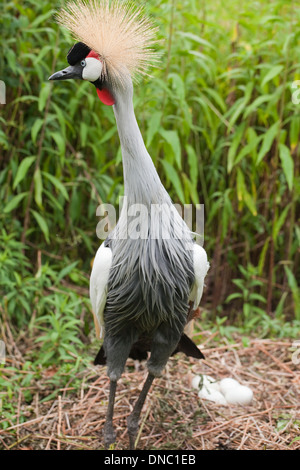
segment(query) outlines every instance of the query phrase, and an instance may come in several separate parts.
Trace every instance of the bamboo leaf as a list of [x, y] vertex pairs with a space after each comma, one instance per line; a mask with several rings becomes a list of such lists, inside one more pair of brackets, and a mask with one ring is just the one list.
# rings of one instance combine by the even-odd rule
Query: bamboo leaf
[[34, 156], [27, 156], [29, 157], [25, 157], [21, 162], [18, 168], [15, 179], [14, 178], [13, 189], [15, 189], [16, 188], [18, 184], [22, 181], [27, 174], [28, 171], [33, 162], [35, 161], [36, 157]]
[[157, 111], [153, 113], [149, 121], [147, 131], [147, 146], [150, 146], [151, 142], [152, 142], [153, 138], [158, 131], [159, 130], [162, 116], [162, 111]]
[[245, 120], [251, 113], [257, 111], [257, 110], [260, 106], [262, 104], [266, 102], [270, 101], [273, 96], [274, 95], [268, 94], [266, 95], [260, 96], [253, 101], [246, 109], [244, 115]]
[[172, 87], [174, 91], [178, 98], [182, 101], [185, 99], [185, 86], [184, 82], [179, 74], [175, 73], [170, 73], [168, 77], [172, 82]]
[[170, 146], [172, 149], [175, 159], [175, 161], [179, 169], [181, 169], [181, 146], [179, 138], [177, 131], [161, 129], [160, 134], [164, 139]]
[[252, 196], [248, 191], [245, 184], [244, 176], [240, 168], [238, 168], [237, 177], [237, 193], [238, 199], [239, 201], [243, 201], [247, 206], [253, 215], [257, 216], [257, 211], [255, 202]]
[[184, 194], [181, 182], [179, 177], [176, 171], [172, 165], [167, 161], [162, 159], [162, 163], [164, 167], [167, 176], [171, 182], [173, 186], [180, 201], [184, 204], [185, 202], [184, 198]]
[[37, 136], [40, 131], [43, 124], [43, 119], [39, 118], [37, 119], [36, 119], [32, 127], [31, 131], [31, 135], [33, 143], [36, 144]]
[[38, 168], [35, 170], [34, 177], [34, 185], [35, 197], [35, 201], [39, 208], [42, 208], [42, 196], [43, 186], [40, 168]]
[[259, 164], [270, 149], [276, 136], [277, 136], [279, 129], [280, 122], [278, 121], [272, 125], [265, 134], [263, 139], [261, 148], [258, 155], [256, 162], [256, 166], [257, 165]]
[[51, 83], [44, 83], [42, 86], [39, 96], [38, 103], [38, 109], [41, 113], [43, 111], [46, 105], [47, 100], [49, 95], [51, 91]]
[[114, 125], [105, 133], [101, 139], [100, 138], [99, 144], [102, 144], [109, 140], [116, 132], [116, 126]]
[[283, 171], [290, 191], [293, 189], [294, 167], [294, 162], [289, 149], [286, 145], [282, 144], [279, 144], [279, 154], [282, 166]]
[[31, 210], [31, 211], [35, 219], [44, 235], [45, 239], [47, 243], [50, 243], [49, 236], [49, 231], [47, 223], [45, 219], [36, 211], [32, 209]]
[[58, 148], [59, 154], [62, 156], [64, 156], [65, 152], [65, 141], [63, 135], [59, 132], [52, 132], [51, 135], [55, 142]]
[[265, 76], [261, 84], [261, 87], [265, 87], [263, 86], [282, 72], [281, 71], [283, 70], [283, 65], [274, 65]]
[[255, 202], [252, 195], [246, 190], [243, 195], [243, 198], [247, 206], [251, 213], [255, 216], [257, 216], [257, 210]]
[[231, 130], [234, 124], [242, 112], [246, 105], [245, 99], [243, 98], [238, 99], [232, 108], [234, 111], [229, 121], [229, 131]]
[[211, 96], [214, 101], [216, 105], [218, 105], [223, 114], [224, 112], [225, 114], [227, 107], [226, 109], [226, 105], [220, 93], [219, 93], [214, 89], [208, 87], [205, 89], [205, 93], [207, 96], [207, 94]]
[[232, 293], [234, 294], [230, 294], [226, 299], [226, 303], [228, 303], [232, 301], [233, 300], [242, 298], [242, 293]]
[[284, 292], [281, 297], [281, 298], [276, 307], [275, 314], [275, 318], [279, 318], [281, 317], [283, 313], [283, 309], [286, 298], [288, 294], [288, 292]]
[[69, 196], [63, 184], [53, 175], [47, 172], [43, 171], [42, 170], [42, 174], [55, 186], [59, 193], [61, 193], [66, 200], [69, 200]]
[[216, 49], [215, 46], [208, 41], [199, 36], [189, 32], [185, 32], [179, 31], [181, 32], [177, 33], [184, 37], [192, 40], [202, 45], [210, 48], [215, 50]]
[[260, 294], [255, 293], [251, 293], [249, 297], [252, 300], [257, 300], [263, 303], [266, 303], [266, 298], [264, 297]]
[[78, 261], [76, 261], [66, 266], [62, 269], [58, 275], [56, 280], [55, 283], [56, 285], [60, 283], [60, 281], [70, 273], [75, 267], [78, 263]]
[[266, 256], [270, 241], [270, 237], [268, 237], [265, 242], [262, 250], [260, 254], [258, 265], [258, 273], [260, 276], [262, 275], [265, 263]]
[[190, 177], [191, 181], [195, 187], [197, 185], [198, 177], [198, 159], [194, 149], [191, 145], [187, 144], [186, 146], [186, 150], [188, 158], [189, 167], [190, 171]]
[[278, 235], [279, 232], [286, 219], [288, 212], [290, 208], [290, 204], [288, 204], [282, 212], [278, 218], [274, 223], [273, 227], [272, 234], [273, 239], [275, 242], [276, 243]]
[[28, 193], [29, 192], [23, 192], [13, 197], [4, 208], [4, 213], [8, 213], [10, 212], [19, 206], [19, 204], [24, 198]]
[[227, 172], [229, 173], [231, 172], [233, 167], [234, 167], [235, 162], [234, 162], [237, 152], [239, 146], [243, 136], [245, 127], [245, 123], [242, 123], [236, 130], [233, 136], [231, 144], [228, 152], [227, 163]]
[[237, 171], [237, 197], [239, 201], [242, 201], [243, 199], [243, 195], [245, 191], [246, 188], [245, 187], [244, 177], [242, 172], [239, 167]]
[[35, 28], [42, 23], [46, 23], [45, 22], [48, 18], [52, 17], [53, 14], [56, 13], [55, 10], [52, 9], [48, 11], [47, 12], [36, 17], [34, 21], [31, 23], [30, 28], [31, 29]]
[[234, 166], [238, 164], [241, 161], [247, 156], [252, 154], [252, 152], [256, 149], [257, 145], [261, 138], [262, 137], [254, 137], [246, 146], [242, 148], [238, 155], [236, 157], [234, 162]]
[[252, 82], [249, 82], [245, 88], [245, 92], [244, 97], [243, 97], [236, 101], [235, 105], [232, 108], [233, 112], [229, 121], [229, 130], [231, 130], [233, 126], [243, 111], [251, 97], [254, 85]]

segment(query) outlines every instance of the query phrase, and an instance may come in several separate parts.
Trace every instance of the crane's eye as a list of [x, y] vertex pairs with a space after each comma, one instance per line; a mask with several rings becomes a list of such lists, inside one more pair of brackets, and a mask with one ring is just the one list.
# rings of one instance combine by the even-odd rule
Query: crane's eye
[[86, 66], [86, 61], [84, 60], [81, 61], [81, 66], [84, 67]]

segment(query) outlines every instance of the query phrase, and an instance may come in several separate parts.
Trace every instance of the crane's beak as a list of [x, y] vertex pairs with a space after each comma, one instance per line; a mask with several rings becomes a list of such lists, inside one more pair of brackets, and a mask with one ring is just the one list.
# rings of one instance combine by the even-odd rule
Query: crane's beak
[[56, 80], [77, 79], [82, 79], [82, 71], [83, 69], [81, 65], [73, 65], [75, 66], [70, 66], [62, 70], [55, 73], [49, 77], [49, 80]]

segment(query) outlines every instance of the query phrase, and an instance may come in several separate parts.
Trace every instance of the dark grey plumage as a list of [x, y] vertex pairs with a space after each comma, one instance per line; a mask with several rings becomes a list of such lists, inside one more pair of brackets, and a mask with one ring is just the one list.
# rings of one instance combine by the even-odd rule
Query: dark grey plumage
[[[121, 242], [108, 239], [104, 244], [112, 249], [113, 256], [108, 283], [108, 290], [104, 317], [106, 334], [113, 334], [128, 326], [129, 321], [140, 333], [146, 332], [150, 333], [158, 327], [161, 322], [168, 321], [171, 327], [176, 328], [178, 322], [180, 331], [186, 322], [189, 296], [194, 279], [192, 257], [183, 240], [154, 240], [150, 238], [146, 240], [134, 240], [128, 239]], [[174, 257], [174, 245], [176, 246], [178, 256]]]

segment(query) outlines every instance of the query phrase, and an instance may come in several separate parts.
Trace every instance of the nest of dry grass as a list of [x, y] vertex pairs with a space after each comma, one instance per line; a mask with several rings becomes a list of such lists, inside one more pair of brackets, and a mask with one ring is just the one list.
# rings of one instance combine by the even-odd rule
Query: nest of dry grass
[[[292, 363], [291, 342], [286, 340], [277, 341], [258, 339], [249, 340], [248, 346], [244, 348], [241, 338], [237, 338], [235, 343], [222, 346], [215, 344], [210, 332], [204, 332], [207, 338], [201, 348], [207, 358], [201, 362], [178, 355], [170, 360], [163, 377], [155, 380], [143, 408], [137, 448], [147, 450], [176, 450], [229, 449], [252, 450], [256, 449], [289, 450], [299, 449], [300, 411], [299, 395], [300, 381], [299, 365]], [[103, 367], [91, 367], [81, 372], [81, 388], [76, 390], [71, 386], [60, 390], [58, 398], [40, 403], [41, 383], [37, 384], [33, 402], [28, 406], [20, 396], [15, 424], [0, 432], [0, 444], [6, 449], [103, 449], [102, 429], [104, 424], [110, 384]], [[197, 390], [192, 389], [191, 382], [195, 374], [209, 374], [218, 380], [231, 376], [254, 390], [254, 400], [250, 406], [221, 406], [198, 398]], [[129, 449], [126, 428], [126, 420], [141, 389], [147, 373], [144, 362], [138, 366], [132, 361], [128, 361], [126, 370], [118, 384], [114, 421], [117, 434], [115, 450]], [[21, 422], [17, 413], [27, 416], [27, 422]], [[55, 372], [46, 369], [45, 376]]]

